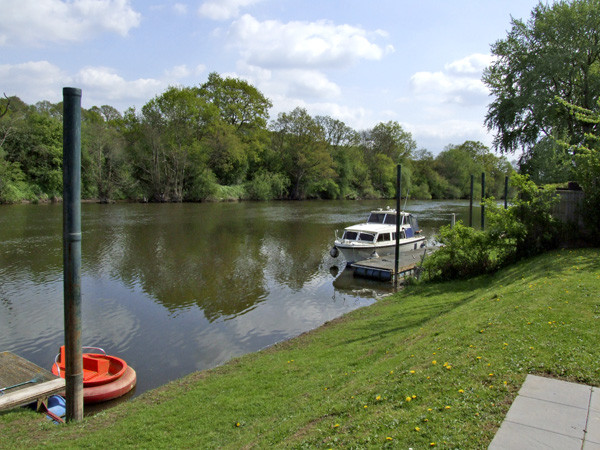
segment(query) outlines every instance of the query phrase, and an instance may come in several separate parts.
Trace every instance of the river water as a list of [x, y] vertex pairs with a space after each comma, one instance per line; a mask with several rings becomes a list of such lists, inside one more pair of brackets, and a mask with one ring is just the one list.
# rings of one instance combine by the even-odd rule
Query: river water
[[[346, 270], [342, 255], [335, 260], [329, 254], [335, 230], [364, 220], [371, 209], [393, 205], [393, 201], [309, 201], [305, 202], [246, 202], [238, 203], [82, 205], [82, 340], [85, 345], [102, 347], [109, 353], [123, 358], [137, 371], [138, 383], [133, 396], [195, 371], [217, 366], [236, 356], [255, 351], [314, 328], [349, 311], [372, 303], [393, 290], [390, 284], [356, 279]], [[64, 338], [62, 267], [62, 205], [17, 205], [0, 207], [0, 351], [11, 351], [49, 370]], [[458, 218], [468, 222], [468, 201], [411, 201], [405, 209], [416, 213], [426, 236], [431, 236], [456, 213]]]

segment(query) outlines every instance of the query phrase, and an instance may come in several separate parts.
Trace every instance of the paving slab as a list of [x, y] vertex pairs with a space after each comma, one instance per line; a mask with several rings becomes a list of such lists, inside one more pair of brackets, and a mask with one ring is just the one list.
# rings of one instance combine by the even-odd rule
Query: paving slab
[[[505, 420], [498, 431], [489, 447], [490, 450], [531, 450], [536, 449], [559, 450], [581, 450], [582, 440], [572, 437], [513, 422], [509, 422]], [[591, 448], [589, 450], [600, 450]]]
[[590, 404], [590, 408], [591, 410], [600, 411], [600, 388], [594, 387], [593, 386]]
[[560, 380], [532, 375], [528, 375], [524, 383], [519, 391], [519, 395], [548, 401], [587, 409], [590, 403], [591, 387], [586, 385], [572, 383]]
[[587, 408], [585, 409], [543, 400], [518, 395], [508, 412], [505, 420], [556, 433], [565, 435], [579, 439], [583, 439], [588, 413]]
[[589, 413], [587, 423], [587, 431], [585, 437], [586, 442], [594, 443], [600, 445], [600, 411], [590, 410]]

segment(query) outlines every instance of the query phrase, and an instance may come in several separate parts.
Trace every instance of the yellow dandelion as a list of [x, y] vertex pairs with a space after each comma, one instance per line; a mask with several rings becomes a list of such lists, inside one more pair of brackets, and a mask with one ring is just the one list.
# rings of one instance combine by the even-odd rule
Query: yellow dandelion
[[447, 370], [451, 370], [452, 366], [451, 365], [447, 365], [446, 368]]
[[489, 373], [490, 378], [491, 377], [495, 375], [493, 373]]
[[415, 427], [415, 431], [419, 432], [420, 431], [420, 427], [416, 426], [418, 427]]
[[405, 402], [409, 402], [413, 399], [411, 398], [413, 397], [407, 396], [405, 400], [407, 401]]
[[240, 427], [241, 425], [238, 421], [236, 424], [236, 427]]
[[395, 372], [392, 370], [391, 369], [390, 374], [393, 374]]
[[376, 398], [377, 401], [381, 400], [381, 396], [379, 394]]
[[368, 409], [368, 405], [364, 405], [365, 410], [367, 407]]
[[438, 361], [434, 360], [432, 362], [433, 365], [437, 364], [437, 362]]
[[447, 405], [446, 407], [445, 405], [445, 409], [447, 410], [452, 408], [451, 407]]
[[482, 357], [481, 356], [477, 356], [476, 359], [481, 360]]
[[464, 390], [463, 389], [459, 389], [458, 392], [460, 393], [464, 393]]
[[410, 373], [413, 374], [415, 373], [415, 370], [411, 370]]
[[432, 411], [432, 408], [430, 408], [426, 409], [430, 412]]
[[416, 399], [417, 396], [416, 395], [412, 395], [412, 399]]
[[391, 441], [394, 439], [391, 437], [386, 437], [386, 440]]
[[335, 428], [336, 428], [340, 426], [341, 425], [337, 423], [332, 427]]
[[436, 446], [436, 443], [435, 442], [431, 442], [430, 445], [432, 447]]

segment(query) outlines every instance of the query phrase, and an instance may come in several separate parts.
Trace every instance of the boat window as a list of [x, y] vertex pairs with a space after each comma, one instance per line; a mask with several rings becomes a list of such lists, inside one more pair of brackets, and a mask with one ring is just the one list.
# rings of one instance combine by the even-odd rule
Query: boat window
[[356, 240], [357, 238], [358, 233], [354, 231], [345, 231], [343, 237], [343, 239], [352, 240]]
[[396, 223], [396, 215], [394, 214], [387, 214], [385, 218], [385, 224], [395, 225]]
[[391, 240], [390, 235], [390, 233], [381, 233], [383, 234], [379, 234], [377, 240], [378, 242], [387, 241]]
[[384, 223], [385, 215], [385, 213], [371, 213], [368, 219], [368, 223]]
[[359, 236], [359, 240], [373, 242], [375, 237], [374, 235], [366, 233], [362, 233], [362, 231]]
[[418, 225], [417, 218], [411, 214], [409, 217], [409, 222], [414, 231], [418, 231], [419, 229]]

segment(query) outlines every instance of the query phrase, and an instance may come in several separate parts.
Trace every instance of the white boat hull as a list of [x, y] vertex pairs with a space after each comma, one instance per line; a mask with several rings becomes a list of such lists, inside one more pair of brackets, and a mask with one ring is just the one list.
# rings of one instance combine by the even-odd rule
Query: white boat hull
[[[350, 264], [377, 256], [381, 257], [395, 255], [395, 243], [377, 244], [366, 244], [355, 242], [345, 243], [342, 241], [336, 241], [335, 246], [343, 255], [347, 263]], [[416, 236], [418, 237], [401, 239], [399, 245], [399, 252], [415, 250], [425, 245], [425, 236]]]

